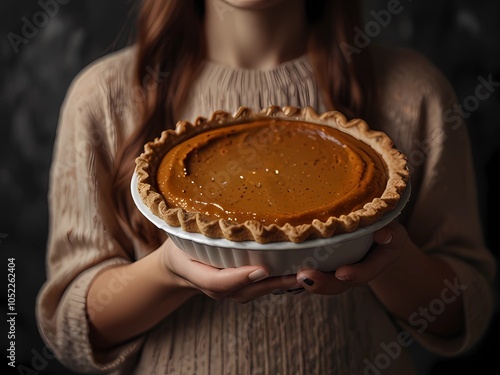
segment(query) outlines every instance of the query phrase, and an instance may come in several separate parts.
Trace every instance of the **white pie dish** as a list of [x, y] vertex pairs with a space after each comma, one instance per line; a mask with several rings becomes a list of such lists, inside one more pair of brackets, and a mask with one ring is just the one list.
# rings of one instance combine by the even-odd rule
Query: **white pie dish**
[[179, 248], [198, 261], [220, 268], [228, 268], [249, 265], [260, 265], [268, 268], [271, 276], [278, 276], [297, 273], [299, 269], [310, 268], [326, 272], [333, 271], [342, 265], [355, 263], [362, 259], [367, 253], [373, 243], [373, 233], [397, 218], [409, 200], [411, 189], [409, 181], [405, 190], [395, 209], [387, 213], [378, 221], [370, 225], [359, 228], [355, 232], [338, 234], [328, 238], [312, 239], [300, 243], [288, 242], [277, 242], [264, 244], [253, 241], [234, 242], [223, 238], [219, 239], [211, 238], [199, 233], [186, 232], [183, 228], [170, 226], [162, 219], [152, 213], [142, 200], [137, 189], [137, 176], [134, 172], [131, 182], [131, 191], [132, 197], [139, 211], [149, 220], [160, 229], [164, 230]]

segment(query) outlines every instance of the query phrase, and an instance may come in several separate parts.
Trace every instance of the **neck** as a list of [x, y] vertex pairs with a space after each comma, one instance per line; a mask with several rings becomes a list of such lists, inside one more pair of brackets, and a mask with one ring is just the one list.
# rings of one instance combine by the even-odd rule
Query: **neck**
[[262, 9], [249, 9], [241, 7], [232, 6], [220, 0], [206, 0], [205, 28], [206, 28], [207, 53], [210, 60], [239, 68], [256, 69], [267, 69], [275, 67], [281, 63], [298, 57], [306, 52], [308, 26], [306, 17], [304, 0], [286, 0]]

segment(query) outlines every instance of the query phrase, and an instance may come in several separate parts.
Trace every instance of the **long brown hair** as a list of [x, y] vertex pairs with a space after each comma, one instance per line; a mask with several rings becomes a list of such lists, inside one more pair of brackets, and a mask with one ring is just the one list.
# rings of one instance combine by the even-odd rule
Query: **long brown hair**
[[[130, 180], [135, 164], [135, 158], [142, 152], [144, 144], [160, 135], [162, 130], [175, 127], [176, 120], [173, 116], [173, 109], [179, 106], [186, 97], [190, 86], [205, 55], [205, 45], [203, 25], [204, 0], [142, 0], [139, 10], [135, 43], [136, 59], [134, 87], [139, 89], [140, 98], [136, 102], [140, 120], [136, 130], [119, 149], [115, 161], [113, 186], [116, 214], [125, 231], [131, 233], [152, 248], [159, 246], [163, 240], [161, 233], [138, 212], [131, 199], [129, 189]], [[353, 44], [356, 26], [361, 27], [362, 15], [360, 0], [306, 0], [306, 8], [311, 30], [308, 51], [326, 109], [342, 111], [347, 117], [367, 117], [370, 113], [370, 101], [373, 84], [372, 65], [368, 48], [347, 57], [342, 49], [343, 44]]]

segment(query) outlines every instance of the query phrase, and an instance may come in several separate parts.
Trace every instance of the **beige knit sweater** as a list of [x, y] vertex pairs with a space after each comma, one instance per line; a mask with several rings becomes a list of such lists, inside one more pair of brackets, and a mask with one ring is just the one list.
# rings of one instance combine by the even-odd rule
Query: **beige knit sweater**
[[[238, 374], [341, 374], [415, 374], [411, 352], [418, 344], [439, 355], [461, 354], [477, 343], [487, 326], [494, 307], [491, 286], [495, 271], [494, 259], [484, 245], [476, 206], [475, 183], [466, 128], [452, 108], [455, 98], [448, 82], [436, 68], [420, 55], [407, 50], [385, 49], [377, 53], [381, 112], [378, 128], [386, 132], [401, 151], [408, 155], [412, 178], [412, 197], [401, 218], [413, 241], [425, 251], [445, 259], [460, 277], [443, 283], [442, 299], [421, 307], [430, 313], [415, 312], [411, 324], [402, 324], [389, 316], [367, 287], [358, 287], [338, 296], [322, 296], [305, 293], [294, 295], [269, 295], [247, 304], [239, 304], [230, 300], [215, 301], [201, 295], [191, 299], [147, 334], [109, 353], [95, 354], [89, 344], [85, 297], [92, 279], [104, 268], [142, 258], [150, 251], [136, 243], [132, 258], [115, 235], [117, 226], [110, 204], [110, 170], [117, 147], [134, 127], [134, 90], [130, 82], [135, 50], [130, 47], [104, 57], [82, 72], [71, 86], [61, 111], [50, 181], [50, 230], [47, 259], [47, 280], [40, 291], [37, 303], [37, 316], [42, 336], [61, 362], [74, 370], [85, 372], [107, 372], [115, 374], [191, 374], [201, 375]], [[260, 108], [275, 105], [314, 106], [319, 112], [324, 110], [308, 59], [304, 56], [267, 71], [242, 70], [207, 62], [192, 90], [189, 101], [179, 114], [179, 119], [193, 120], [198, 115], [207, 116], [217, 109], [233, 112], [240, 105]], [[433, 313], [437, 315], [450, 299], [462, 295], [465, 302], [466, 331], [455, 339], [441, 339], [426, 333], [426, 326]], [[132, 282], [117, 275], [118, 283]], [[113, 297], [102, 294], [103, 303]]]

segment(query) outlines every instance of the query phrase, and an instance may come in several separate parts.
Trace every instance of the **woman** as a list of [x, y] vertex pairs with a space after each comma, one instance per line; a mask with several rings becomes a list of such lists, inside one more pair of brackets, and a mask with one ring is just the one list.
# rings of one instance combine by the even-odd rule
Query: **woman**
[[[456, 356], [474, 347], [486, 330], [493, 308], [492, 285], [496, 265], [483, 241], [475, 198], [474, 175], [466, 130], [461, 118], [446, 116], [456, 100], [449, 84], [434, 66], [415, 52], [356, 44], [362, 25], [359, 1], [245, 0], [168, 1], [144, 0], [141, 5], [136, 43], [98, 61], [76, 78], [63, 105], [51, 175], [51, 219], [48, 249], [48, 278], [37, 299], [37, 315], [41, 334], [62, 363], [75, 371], [126, 374], [190, 373], [197, 374], [380, 374], [411, 374], [416, 372], [409, 352], [415, 341], [438, 355]], [[312, 106], [319, 112], [335, 109], [350, 117], [364, 117], [372, 127], [386, 132], [409, 158], [413, 196], [400, 219], [375, 233], [375, 247], [364, 261], [326, 273], [306, 269], [285, 277], [269, 277], [265, 267], [251, 266], [221, 270], [192, 261], [137, 211], [128, 192], [135, 159], [144, 145], [181, 119], [192, 120], [221, 108], [232, 113], [241, 104], [257, 109], [272, 105]], [[277, 297], [273, 291], [291, 292]]]

